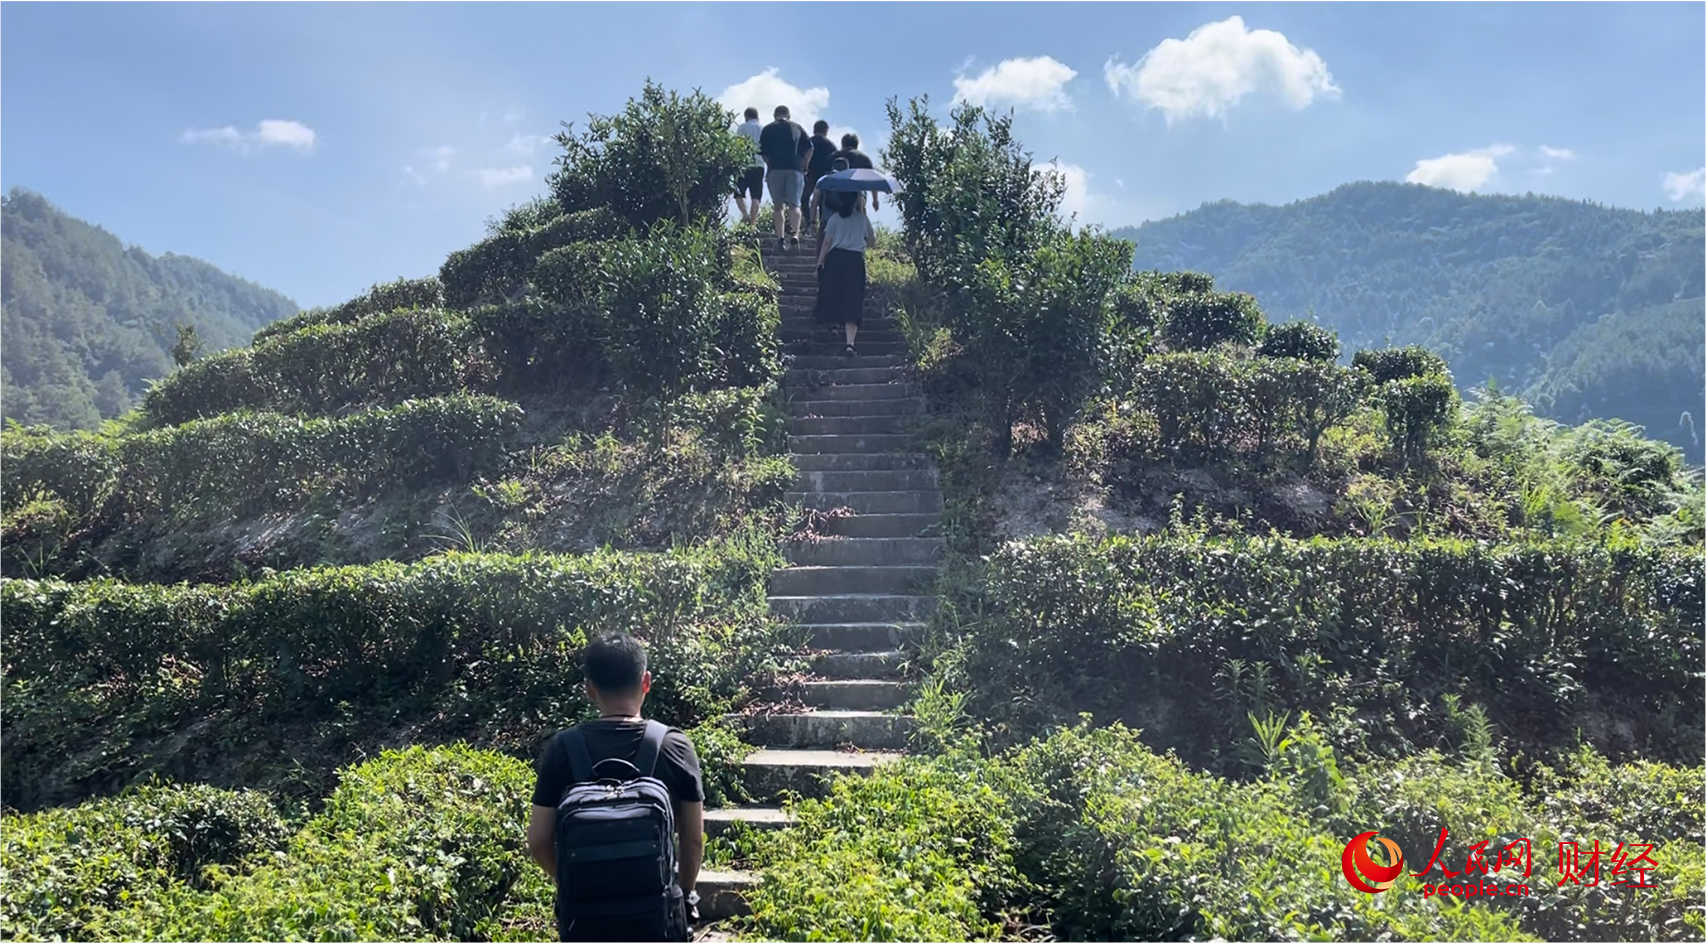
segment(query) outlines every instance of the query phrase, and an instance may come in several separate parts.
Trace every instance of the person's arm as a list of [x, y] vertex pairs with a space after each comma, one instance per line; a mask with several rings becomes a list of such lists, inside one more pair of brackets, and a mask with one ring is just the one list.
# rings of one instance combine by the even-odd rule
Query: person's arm
[[555, 839], [556, 809], [534, 804], [527, 832], [527, 844], [530, 855], [555, 882], [556, 878]]
[[876, 245], [877, 239], [874, 227], [868, 216], [864, 217], [865, 239], [865, 244], [867, 249], [874, 247]]
[[678, 838], [678, 882], [684, 894], [693, 894], [702, 863], [705, 841], [703, 829], [703, 802], [684, 802], [679, 804], [676, 819]]
[[828, 237], [827, 229], [831, 221], [826, 220], [824, 237], [819, 239], [819, 251], [816, 266], [820, 271], [823, 267], [830, 247], [831, 240]]

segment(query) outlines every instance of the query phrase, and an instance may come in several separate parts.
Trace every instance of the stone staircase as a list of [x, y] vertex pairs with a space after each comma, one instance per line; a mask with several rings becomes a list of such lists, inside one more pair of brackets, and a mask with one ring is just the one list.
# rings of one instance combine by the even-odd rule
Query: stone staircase
[[[804, 712], [759, 713], [740, 718], [744, 739], [758, 748], [744, 760], [744, 783], [756, 804], [706, 812], [706, 832], [714, 837], [737, 823], [763, 829], [786, 827], [788, 819], [778, 806], [784, 792], [821, 796], [825, 775], [864, 772], [901, 755], [913, 722], [895, 711], [911, 696], [902, 676], [906, 650], [937, 602], [931, 591], [942, 543], [938, 533], [942, 500], [934, 467], [926, 456], [908, 452], [902, 424], [924, 409], [920, 390], [906, 379], [906, 344], [879, 304], [868, 301], [855, 357], [846, 358], [840, 326], [833, 335], [811, 319], [816, 294], [815, 249], [808, 238], [798, 250], [780, 249], [768, 235], [760, 243], [766, 266], [781, 285], [781, 338], [794, 357], [788, 377], [791, 400], [789, 450], [801, 476], [788, 502], [816, 509], [850, 508], [853, 515], [830, 519], [825, 528], [831, 539], [789, 545], [788, 566], [773, 573], [770, 586], [771, 611], [802, 627], [814, 652], [812, 675], [803, 685]], [[701, 918], [707, 921], [744, 912], [744, 894], [758, 878], [750, 873], [706, 871], [699, 880]]]

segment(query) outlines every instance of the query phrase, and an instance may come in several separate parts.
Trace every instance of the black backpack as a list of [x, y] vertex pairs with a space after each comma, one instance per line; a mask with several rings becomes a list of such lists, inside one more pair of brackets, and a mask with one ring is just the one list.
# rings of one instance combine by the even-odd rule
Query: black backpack
[[673, 804], [667, 786], [653, 776], [667, 727], [656, 721], [649, 721], [635, 762], [612, 758], [593, 763], [580, 728], [569, 728], [562, 736], [574, 782], [558, 804], [556, 824], [557, 899], [556, 910], [560, 939], [687, 941], [688, 937], [684, 899], [678, 883]]

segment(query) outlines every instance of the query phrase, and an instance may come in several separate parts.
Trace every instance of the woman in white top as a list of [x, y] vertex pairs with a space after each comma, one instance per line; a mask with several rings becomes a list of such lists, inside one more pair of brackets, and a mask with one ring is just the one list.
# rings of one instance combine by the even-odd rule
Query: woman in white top
[[825, 221], [818, 256], [818, 288], [815, 316], [820, 324], [842, 324], [846, 343], [845, 356], [856, 355], [855, 340], [862, 318], [866, 281], [865, 250], [876, 243], [874, 228], [863, 210], [859, 194], [845, 192], [823, 193], [825, 209], [831, 210]]

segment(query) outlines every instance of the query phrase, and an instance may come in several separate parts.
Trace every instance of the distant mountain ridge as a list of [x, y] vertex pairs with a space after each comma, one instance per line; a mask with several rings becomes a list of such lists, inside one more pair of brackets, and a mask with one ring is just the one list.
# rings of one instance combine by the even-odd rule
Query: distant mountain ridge
[[0, 364], [0, 405], [6, 418], [67, 428], [89, 428], [130, 408], [151, 380], [171, 373], [178, 324], [193, 325], [206, 353], [247, 343], [257, 327], [299, 311], [297, 305], [284, 295], [229, 274], [200, 259], [168, 253], [157, 257], [122, 242], [106, 230], [70, 216], [33, 191], [15, 189], [0, 202], [0, 331], [5, 341]]
[[1134, 264], [1138, 269], [1191, 270], [1212, 274], [1219, 288], [1253, 293], [1272, 321], [1310, 318], [1338, 332], [1346, 350], [1419, 342], [1445, 355], [1461, 388], [1493, 381], [1535, 403], [1539, 413], [1571, 423], [1594, 417], [1622, 417], [1683, 448], [1694, 462], [1700, 461], [1706, 393], [1706, 214], [1699, 210], [1643, 212], [1545, 196], [1470, 195], [1411, 184], [1362, 182], [1283, 206], [1218, 201], [1172, 218], [1113, 231], [1136, 244]]

